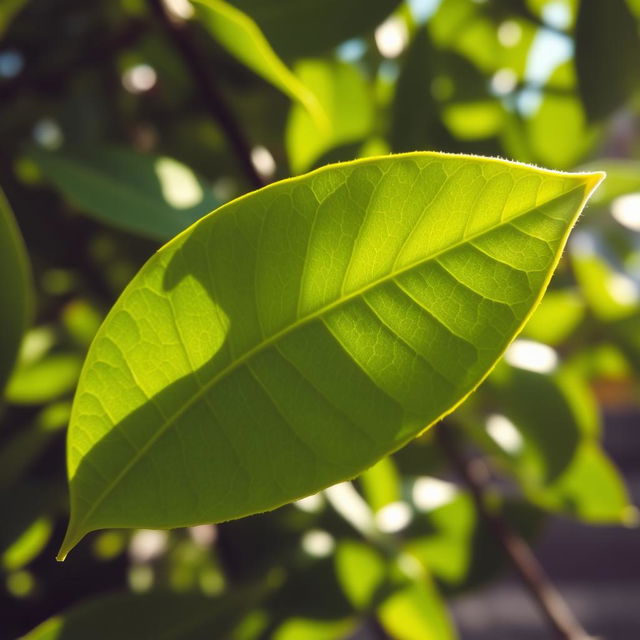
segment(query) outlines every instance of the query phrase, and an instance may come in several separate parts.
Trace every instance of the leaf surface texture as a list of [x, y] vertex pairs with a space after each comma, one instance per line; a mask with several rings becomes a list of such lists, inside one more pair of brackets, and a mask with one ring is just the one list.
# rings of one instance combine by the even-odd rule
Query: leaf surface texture
[[102, 527], [172, 527], [227, 520], [270, 509], [355, 475], [398, 448], [461, 402], [484, 378], [531, 313], [549, 281], [572, 225], [601, 174], [559, 174], [493, 159], [430, 153], [413, 153], [329, 166], [303, 176], [279, 182], [229, 203], [183, 232], [154, 255], [125, 290], [99, 331], [87, 357], [73, 407], [68, 444], [72, 516], [62, 556], [87, 532]]

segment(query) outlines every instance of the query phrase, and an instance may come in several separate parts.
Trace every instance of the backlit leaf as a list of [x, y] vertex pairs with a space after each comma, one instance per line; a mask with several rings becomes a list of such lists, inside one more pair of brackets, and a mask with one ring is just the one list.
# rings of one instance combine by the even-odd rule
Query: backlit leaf
[[304, 84], [313, 90], [329, 119], [329, 127], [322, 127], [309, 115], [308, 111], [298, 104], [294, 104], [290, 114], [286, 132], [286, 144], [290, 165], [295, 174], [309, 169], [322, 154], [336, 146], [363, 139], [370, 131], [373, 124], [373, 98], [362, 73], [355, 65], [339, 62], [326, 62], [322, 60], [305, 60], [296, 65], [296, 74]]
[[377, 614], [381, 625], [392, 638], [399, 640], [455, 640], [457, 636], [443, 600], [430, 576], [418, 570], [420, 565], [415, 559], [406, 556], [400, 558], [398, 564], [410, 564], [404, 569], [404, 573], [409, 577], [413, 569], [411, 561], [416, 562], [416, 570], [412, 580], [408, 580], [406, 585], [399, 588], [378, 607]]
[[74, 403], [67, 445], [72, 515], [61, 558], [90, 530], [106, 527], [173, 527], [232, 519], [273, 508], [360, 473], [384, 455], [400, 447], [462, 401], [482, 381], [529, 316], [548, 283], [574, 221], [602, 174], [560, 174], [494, 159], [431, 153], [413, 153], [328, 166], [310, 174], [280, 182], [231, 202], [189, 228], [154, 255], [125, 290], [100, 329], [87, 357]]
[[523, 334], [537, 341], [552, 345], [559, 344], [569, 337], [582, 320], [585, 314], [585, 302], [577, 290], [567, 289], [548, 291], [540, 304], [524, 329]]
[[319, 126], [328, 126], [327, 118], [313, 92], [304, 85], [299, 80], [274, 51], [257, 24], [246, 14], [224, 0], [197, 0], [199, 13], [204, 23], [219, 43], [241, 62], [292, 99], [300, 102]]

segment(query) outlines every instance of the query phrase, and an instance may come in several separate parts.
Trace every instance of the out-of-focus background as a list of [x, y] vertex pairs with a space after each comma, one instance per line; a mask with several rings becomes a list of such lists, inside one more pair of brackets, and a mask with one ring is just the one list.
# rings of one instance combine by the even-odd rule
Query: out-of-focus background
[[[91, 534], [62, 565], [53, 560], [67, 519], [64, 438], [72, 397], [84, 355], [104, 315], [135, 272], [163, 242], [213, 208], [263, 183], [301, 173], [328, 162], [401, 151], [432, 150], [493, 155], [556, 169], [603, 169], [609, 175], [578, 223], [558, 271], [538, 311], [483, 387], [443, 425], [450, 445], [482, 475], [481, 490], [493, 516], [530, 546], [580, 622], [590, 634], [611, 640], [640, 638], [640, 534], [635, 504], [640, 498], [639, 381], [640, 349], [640, 2], [634, 0], [211, 0], [200, 4], [179, 0], [0, 0], [0, 181], [25, 240], [36, 294], [33, 319], [8, 380], [0, 423], [0, 638], [17, 638], [39, 626], [29, 638], [214, 638], [296, 640], [531, 640], [555, 637], [475, 503], [460, 470], [431, 431], [355, 480], [267, 514], [221, 525], [174, 531], [106, 531]], [[330, 120], [322, 128], [312, 114], [319, 104]], [[8, 287], [16, 274], [0, 271], [0, 286]]]

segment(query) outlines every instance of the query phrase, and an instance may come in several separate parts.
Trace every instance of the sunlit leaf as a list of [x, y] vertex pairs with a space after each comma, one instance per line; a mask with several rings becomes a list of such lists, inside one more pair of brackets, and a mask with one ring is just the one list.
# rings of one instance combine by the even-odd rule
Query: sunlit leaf
[[503, 129], [503, 142], [508, 150], [518, 157], [557, 168], [570, 168], [580, 161], [596, 139], [597, 131], [587, 123], [584, 112], [579, 100], [571, 94], [566, 95], [549, 93], [541, 96], [541, 102], [534, 112], [520, 117], [512, 117], [509, 121], [509, 125]]
[[[397, 640], [454, 640], [457, 636], [445, 605], [435, 585], [429, 576], [417, 570], [410, 566], [406, 572], [410, 573], [415, 570], [416, 574], [412, 580], [408, 580], [406, 585], [399, 588], [378, 607], [377, 614], [380, 622], [385, 631], [393, 638]], [[419, 566], [417, 562], [410, 557], [400, 558], [400, 563], [408, 564], [412, 561]]]
[[357, 622], [352, 619], [340, 620], [318, 620], [303, 618], [292, 618], [282, 624], [273, 635], [273, 640], [297, 640], [303, 638], [306, 640], [340, 640], [348, 636], [355, 626]]
[[443, 120], [447, 127], [459, 140], [470, 140], [494, 136], [500, 132], [504, 118], [504, 109], [498, 100], [486, 100], [453, 104], [445, 108], [443, 114]]
[[634, 64], [640, 57], [640, 40], [638, 34], [638, 25], [625, 0], [581, 0], [576, 25], [576, 49], [575, 56], [580, 94], [589, 118], [593, 120], [602, 118], [623, 105], [625, 101], [638, 86], [638, 75]]
[[605, 322], [609, 322], [631, 317], [637, 314], [640, 308], [640, 289], [634, 280], [617, 265], [613, 264], [608, 258], [606, 250], [598, 241], [595, 236], [580, 234], [571, 247], [571, 258], [574, 272], [582, 293], [587, 303], [596, 316]]
[[499, 409], [511, 422], [522, 438], [520, 447], [509, 445], [510, 440], [501, 441], [500, 422], [490, 418], [487, 424], [489, 433], [513, 460], [518, 472], [527, 483], [543, 485], [553, 482], [570, 464], [582, 439], [583, 430], [570, 402], [556, 378], [551, 375], [509, 367], [504, 365], [492, 376]]
[[76, 386], [82, 365], [82, 358], [79, 353], [71, 352], [50, 354], [38, 361], [16, 367], [7, 385], [6, 396], [8, 402], [14, 404], [42, 404], [56, 400], [66, 394], [70, 394]]
[[530, 491], [528, 497], [547, 509], [561, 511], [587, 522], [596, 523], [632, 523], [636, 515], [629, 502], [629, 497], [622, 478], [614, 465], [598, 444], [594, 441], [585, 441], [578, 451], [571, 465], [554, 484], [546, 488]]
[[307, 175], [277, 183], [236, 200], [203, 219], [157, 252], [128, 286], [99, 331], [87, 357], [75, 400], [67, 443], [72, 515], [61, 558], [90, 530], [112, 526], [173, 527], [227, 520], [270, 509], [355, 475], [404, 444], [464, 399], [484, 378], [531, 313], [549, 281], [573, 223], [601, 174], [560, 174], [494, 159], [431, 153], [416, 153], [331, 165]]
[[[509, 370], [502, 364], [492, 377], [498, 388], [500, 406], [522, 437], [520, 446], [511, 451], [503, 446], [503, 459], [520, 482], [528, 498], [545, 509], [560, 511], [589, 522], [624, 522], [629, 515], [628, 498], [622, 478], [599, 445], [600, 423], [597, 405], [593, 393], [573, 367], [562, 370], [551, 376], [517, 369]], [[489, 420], [486, 428], [500, 445], [500, 433], [492, 429]]]
[[[477, 589], [498, 575], [508, 564], [504, 550], [495, 539], [494, 532], [479, 515], [472, 498], [468, 493], [455, 491], [445, 503], [422, 513], [406, 535], [405, 550], [420, 561], [437, 580], [445, 593], [452, 594]], [[526, 540], [531, 540], [538, 532], [542, 516], [541, 510], [523, 501], [509, 500], [493, 501], [492, 508], [499, 509], [507, 522]]]
[[362, 542], [350, 541], [344, 541], [339, 544], [335, 554], [336, 572], [343, 590], [350, 601], [356, 609], [365, 609], [370, 606], [374, 597], [384, 582], [387, 572], [385, 560], [373, 547]]
[[309, 169], [322, 154], [334, 147], [347, 143], [361, 140], [369, 134], [373, 123], [373, 98], [363, 74], [356, 66], [339, 62], [328, 62], [321, 60], [306, 60], [296, 64], [295, 71], [300, 80], [314, 92], [329, 119], [329, 126], [320, 126], [300, 104], [294, 104], [290, 114], [286, 132], [286, 144], [290, 165], [295, 174]]
[[301, 103], [319, 127], [327, 127], [329, 123], [327, 117], [313, 92], [303, 84], [284, 63], [273, 49], [256, 23], [248, 15], [224, 0], [196, 0], [200, 15], [204, 23], [219, 43], [240, 61], [292, 99]]
[[[406, 548], [420, 559], [436, 577], [448, 584], [456, 584], [462, 582], [466, 577], [472, 562], [473, 549], [472, 540], [476, 526], [477, 514], [470, 496], [454, 490], [445, 502], [430, 510], [418, 520], [416, 527], [421, 534], [407, 542]], [[430, 532], [424, 536], [424, 531]]]
[[221, 204], [213, 195], [211, 187], [184, 165], [170, 158], [137, 153], [124, 149], [112, 147], [89, 146], [52, 152], [34, 149], [29, 153], [47, 180], [51, 181], [66, 197], [84, 212], [107, 224], [156, 240], [169, 239]]
[[6, 549], [2, 555], [2, 566], [7, 570], [11, 571], [20, 569], [36, 557], [43, 549], [49, 540], [53, 529], [51, 519], [44, 517], [39, 517], [30, 524], [17, 540]]
[[23, 333], [28, 323], [32, 305], [32, 288], [31, 275], [26, 252], [19, 230], [8, 203], [0, 189], [0, 274], [2, 274], [2, 285], [0, 289], [0, 367], [0, 394], [14, 366]]
[[392, 458], [386, 457], [367, 470], [361, 475], [360, 480], [366, 500], [374, 513], [389, 504], [397, 501], [401, 499], [401, 479]]
[[538, 307], [523, 330], [523, 334], [537, 341], [550, 345], [559, 344], [569, 337], [579, 324], [585, 315], [585, 306], [584, 301], [579, 292], [573, 289], [557, 289], [559, 290], [548, 291]]
[[517, 15], [516, 2], [505, 3], [508, 10], [515, 10], [512, 15], [503, 16], [509, 21], [498, 16], [499, 11], [496, 2], [489, 3], [477, 2], [473, 0], [445, 0], [440, 3], [437, 11], [428, 22], [428, 28], [434, 42], [438, 48], [456, 52], [465, 57], [486, 74], [506, 69], [517, 78], [522, 78], [527, 68], [530, 48], [537, 32], [537, 26], [534, 22]]

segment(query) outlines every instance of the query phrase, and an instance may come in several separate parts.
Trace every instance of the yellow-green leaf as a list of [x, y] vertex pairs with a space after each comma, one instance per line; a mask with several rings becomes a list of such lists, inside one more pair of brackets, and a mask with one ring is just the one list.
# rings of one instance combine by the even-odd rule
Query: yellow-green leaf
[[328, 62], [321, 60], [303, 60], [295, 66], [296, 74], [304, 84], [313, 90], [329, 119], [329, 126], [319, 126], [306, 109], [297, 104], [293, 105], [287, 125], [286, 136], [286, 144], [290, 165], [295, 174], [309, 169], [324, 153], [337, 146], [364, 139], [370, 132], [374, 121], [373, 99], [364, 75], [356, 66], [342, 62]]
[[198, 4], [199, 14], [210, 31], [219, 43], [237, 59], [291, 98], [304, 106], [319, 126], [328, 126], [327, 117], [314, 94], [302, 83], [284, 63], [273, 49], [256, 23], [246, 14], [223, 0], [196, 0]]
[[419, 152], [332, 165], [300, 177], [278, 182], [225, 205], [172, 240], [147, 262], [113, 307], [90, 348], [74, 402], [68, 440], [68, 469], [71, 493], [71, 522], [59, 556], [63, 557], [88, 531], [106, 527], [174, 527], [227, 520], [270, 509], [358, 474], [453, 409], [481, 382], [528, 318], [545, 290], [574, 221], [603, 175], [557, 173], [495, 159]]

